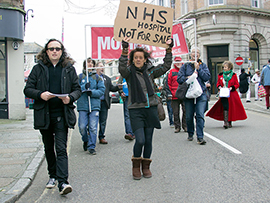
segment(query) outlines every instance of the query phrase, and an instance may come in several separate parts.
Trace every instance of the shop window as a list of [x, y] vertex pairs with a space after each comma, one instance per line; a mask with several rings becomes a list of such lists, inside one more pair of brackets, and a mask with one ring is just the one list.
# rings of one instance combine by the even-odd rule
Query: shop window
[[223, 5], [224, 3], [224, 1], [222, 0], [209, 0], [209, 6], [214, 5]]
[[5, 41], [0, 41], [0, 102], [7, 102], [6, 95], [6, 45]]
[[252, 0], [252, 7], [260, 8], [259, 7], [259, 0]]

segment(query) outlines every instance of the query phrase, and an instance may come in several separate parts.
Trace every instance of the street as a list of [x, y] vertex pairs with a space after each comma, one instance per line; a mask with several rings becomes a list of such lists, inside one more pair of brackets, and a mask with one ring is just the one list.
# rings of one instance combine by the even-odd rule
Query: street
[[124, 126], [122, 104], [113, 104], [109, 112], [107, 123], [106, 135], [107, 145], [102, 145], [98, 143], [96, 149], [97, 155], [93, 156], [83, 150], [81, 138], [77, 127], [72, 131], [68, 145], [69, 161], [69, 181], [73, 188], [73, 192], [65, 196], [60, 195], [57, 187], [49, 190], [44, 188], [48, 180], [46, 161], [43, 162], [32, 184], [17, 202], [21, 203], [30, 202], [82, 202], [191, 202], [270, 202], [270, 187], [269, 180], [270, 176], [269, 121], [269, 115], [251, 111], [247, 111], [248, 119], [244, 121], [232, 122], [233, 127], [226, 130], [222, 127], [224, 123], [206, 117], [205, 128], [205, 139], [208, 143], [204, 146], [198, 145], [195, 138], [192, 142], [187, 141], [187, 132], [174, 133], [174, 129], [169, 127], [168, 118], [162, 122], [162, 129], [154, 131], [152, 160], [151, 169], [153, 177], [149, 179], [133, 180], [131, 171], [132, 165], [131, 160], [134, 141], [128, 141], [124, 139]]

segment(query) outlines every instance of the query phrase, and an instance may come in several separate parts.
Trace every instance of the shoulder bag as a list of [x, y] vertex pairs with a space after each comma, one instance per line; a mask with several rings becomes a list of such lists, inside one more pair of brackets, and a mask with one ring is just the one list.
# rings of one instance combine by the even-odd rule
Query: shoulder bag
[[166, 117], [165, 112], [163, 105], [162, 100], [159, 96], [156, 95], [156, 97], [158, 101], [157, 109], [158, 111], [158, 116], [160, 121], [164, 121]]
[[177, 89], [175, 93], [175, 97], [176, 97], [181, 100], [183, 100], [187, 97], [185, 97], [186, 95], [187, 89], [188, 91], [189, 84], [188, 84], [185, 82], [181, 83], [183, 84], [179, 84]]

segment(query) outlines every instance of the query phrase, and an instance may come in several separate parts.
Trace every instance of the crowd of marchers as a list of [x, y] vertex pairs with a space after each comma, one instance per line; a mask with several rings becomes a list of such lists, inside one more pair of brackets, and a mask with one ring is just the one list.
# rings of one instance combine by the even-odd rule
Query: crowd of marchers
[[[122, 50], [118, 68], [120, 75], [117, 85], [113, 85], [110, 77], [104, 74], [103, 62], [98, 62], [89, 57], [83, 63], [82, 73], [77, 75], [74, 65], [74, 60], [70, 57], [61, 41], [54, 39], [49, 40], [42, 51], [37, 56], [38, 62], [33, 68], [29, 76], [23, 93], [29, 98], [34, 99], [34, 128], [40, 131], [44, 145], [45, 155], [48, 167], [49, 180], [45, 187], [49, 189], [58, 185], [60, 195], [65, 195], [73, 191], [68, 181], [68, 161], [67, 148], [68, 128], [74, 128], [77, 121], [74, 102], [76, 101], [78, 114], [78, 126], [82, 141], [82, 149], [92, 155], [96, 155], [96, 148], [97, 138], [100, 144], [109, 144], [105, 137], [106, 123], [111, 103], [110, 92], [119, 92], [123, 103], [125, 133], [124, 138], [128, 140], [135, 140], [131, 159], [132, 163], [132, 175], [134, 180], [139, 180], [143, 177], [148, 178], [153, 177], [150, 169], [154, 129], [161, 129], [157, 106], [158, 102], [154, 80], [166, 74], [163, 84], [162, 94], [166, 99], [169, 121], [169, 125], [174, 128], [174, 132], [178, 133], [182, 130], [187, 133], [187, 141], [193, 141], [195, 132], [198, 145], [206, 145], [204, 137], [205, 115], [224, 122], [223, 126], [225, 129], [232, 128], [232, 122], [239, 120], [245, 120], [247, 116], [240, 98], [242, 93], [247, 95], [247, 102], [250, 102], [249, 91], [249, 68], [246, 74], [244, 69], [239, 77], [233, 70], [233, 63], [225, 60], [222, 66], [222, 72], [218, 74], [218, 78], [216, 86], [219, 91], [219, 98], [210, 110], [207, 105], [211, 95], [210, 73], [206, 64], [200, 60], [200, 50], [195, 47], [191, 49], [189, 62], [183, 63], [181, 56], [172, 57], [173, 39], [167, 40], [166, 54], [161, 64], [155, 65], [151, 64], [151, 55], [145, 48], [139, 47], [129, 51], [129, 38], [125, 37], [122, 41]], [[251, 80], [255, 85], [256, 101], [266, 95], [266, 108], [269, 109], [270, 71], [270, 59], [268, 64], [263, 68], [262, 73], [258, 70]], [[190, 95], [180, 99], [176, 94], [179, 87], [188, 82], [185, 91]]]

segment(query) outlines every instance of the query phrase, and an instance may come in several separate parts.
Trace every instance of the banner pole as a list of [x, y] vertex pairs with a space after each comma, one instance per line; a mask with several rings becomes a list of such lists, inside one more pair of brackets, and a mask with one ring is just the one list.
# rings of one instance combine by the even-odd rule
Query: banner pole
[[[85, 66], [86, 72], [87, 82], [89, 82], [89, 71], [88, 73], [89, 68], [87, 66], [87, 39], [86, 34], [87, 36], [86, 31], [86, 27], [89, 25], [85, 25]], [[90, 113], [91, 111], [91, 100], [89, 95], [88, 97], [89, 111]]]

